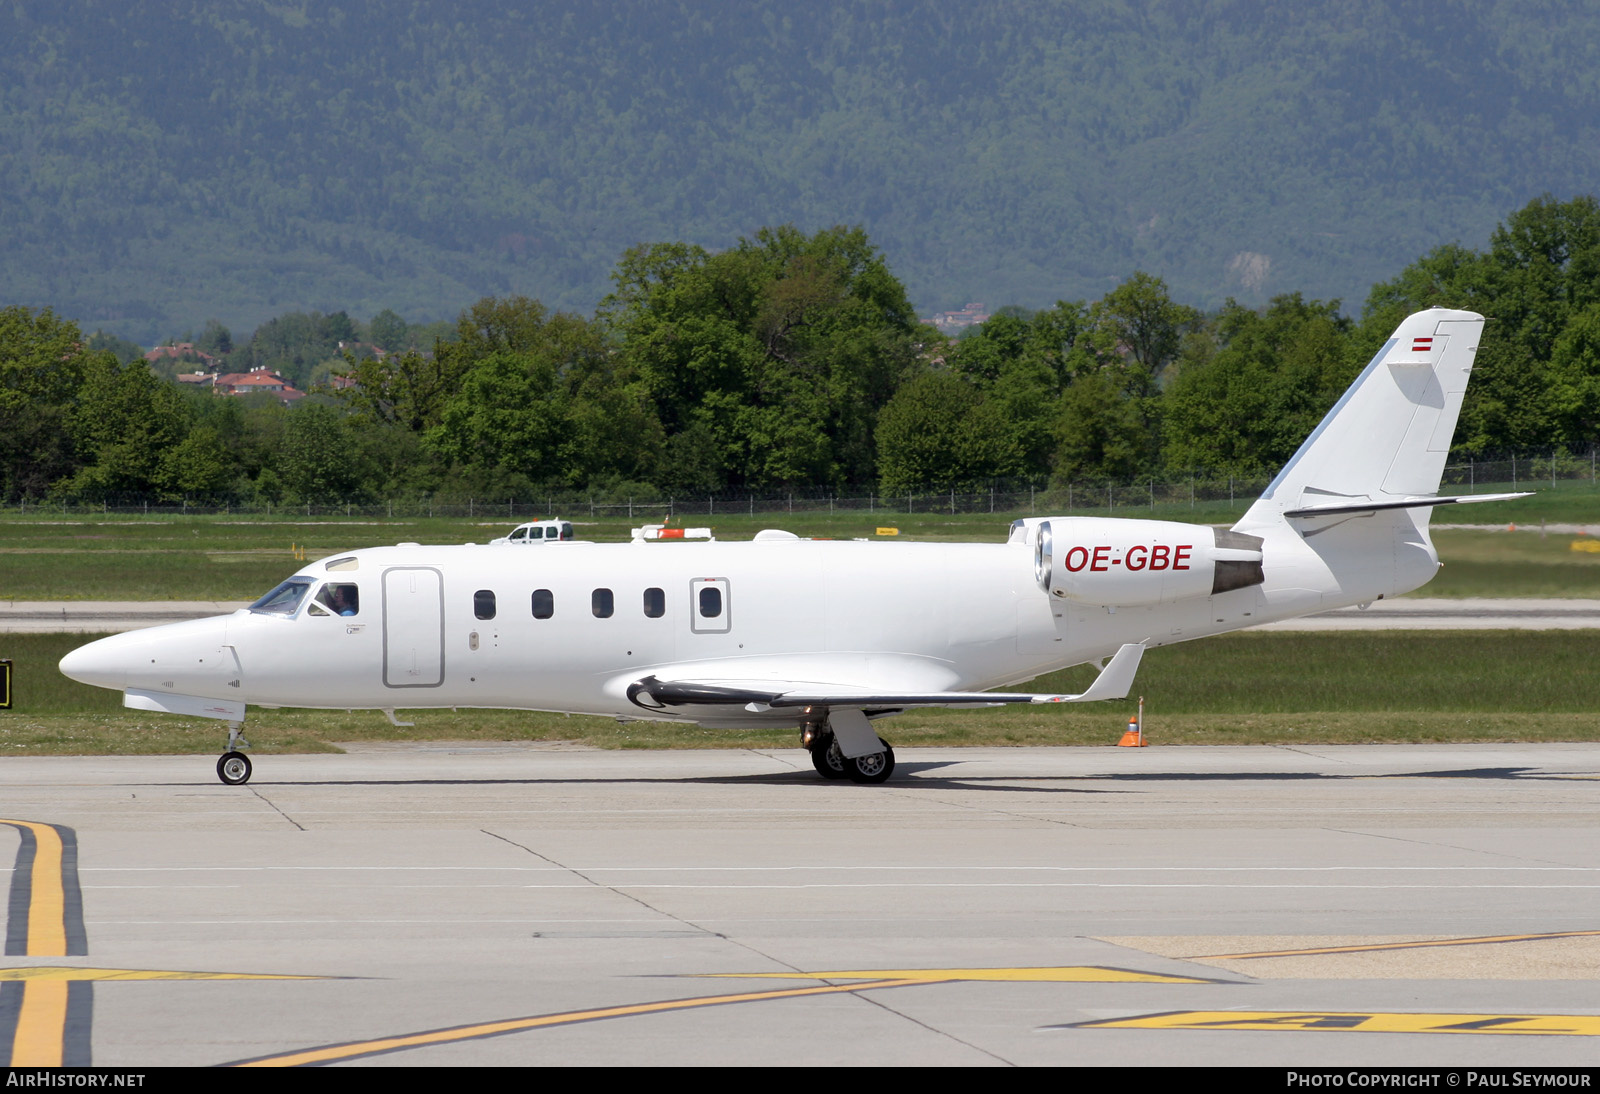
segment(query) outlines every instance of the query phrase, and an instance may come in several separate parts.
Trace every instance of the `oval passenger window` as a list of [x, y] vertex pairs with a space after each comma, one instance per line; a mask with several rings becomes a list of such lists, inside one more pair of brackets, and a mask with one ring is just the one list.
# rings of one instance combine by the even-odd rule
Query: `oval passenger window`
[[703, 587], [699, 593], [699, 609], [701, 616], [708, 618], [715, 618], [721, 615], [722, 609], [722, 600], [721, 589], [714, 587]]

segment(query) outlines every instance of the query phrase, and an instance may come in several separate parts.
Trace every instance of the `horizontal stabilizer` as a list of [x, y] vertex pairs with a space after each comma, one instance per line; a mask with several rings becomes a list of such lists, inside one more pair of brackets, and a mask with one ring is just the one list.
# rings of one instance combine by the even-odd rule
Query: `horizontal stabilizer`
[[1354, 514], [1382, 510], [1433, 507], [1443, 505], [1477, 503], [1510, 500], [1531, 496], [1533, 492], [1509, 493], [1443, 497], [1437, 496], [1395, 500], [1374, 501], [1368, 500], [1347, 500], [1336, 504], [1307, 506], [1285, 511], [1284, 516], [1294, 518], [1306, 518], [1342, 514]]
[[1007, 703], [1039, 704], [1124, 699], [1130, 690], [1145, 648], [1141, 642], [1124, 644], [1085, 692], [1078, 694], [1056, 694], [973, 692], [874, 693], [866, 690], [819, 690], [815, 684], [797, 686], [793, 690], [744, 688], [692, 681], [662, 681], [653, 676], [638, 681], [627, 688], [628, 698], [637, 706], [658, 711], [664, 707], [738, 705], [753, 713], [805, 707], [894, 708], [925, 706], [993, 705]]

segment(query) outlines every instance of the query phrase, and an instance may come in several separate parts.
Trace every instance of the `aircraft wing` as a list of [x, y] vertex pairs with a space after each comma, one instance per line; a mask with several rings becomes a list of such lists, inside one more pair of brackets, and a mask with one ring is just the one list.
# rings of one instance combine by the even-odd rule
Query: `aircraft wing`
[[628, 685], [627, 696], [635, 705], [653, 710], [684, 706], [739, 706], [754, 714], [790, 708], [900, 708], [918, 706], [964, 706], [1015, 703], [1039, 704], [1093, 701], [1124, 698], [1130, 689], [1145, 648], [1141, 642], [1124, 644], [1083, 694], [1054, 694], [940, 691], [920, 692], [877, 691], [852, 685], [831, 686], [812, 682], [787, 684], [779, 681], [764, 681], [752, 687], [730, 686], [726, 683], [678, 679], [665, 681], [651, 675]]

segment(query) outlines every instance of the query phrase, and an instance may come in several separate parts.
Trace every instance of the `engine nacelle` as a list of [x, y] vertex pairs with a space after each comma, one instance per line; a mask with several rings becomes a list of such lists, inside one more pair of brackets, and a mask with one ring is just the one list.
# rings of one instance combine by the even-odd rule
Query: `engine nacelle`
[[1036, 530], [1035, 569], [1040, 586], [1053, 596], [1088, 604], [1110, 606], [1144, 606], [1206, 596], [1263, 583], [1262, 538], [1208, 526], [1155, 520], [1058, 517], [1040, 522]]

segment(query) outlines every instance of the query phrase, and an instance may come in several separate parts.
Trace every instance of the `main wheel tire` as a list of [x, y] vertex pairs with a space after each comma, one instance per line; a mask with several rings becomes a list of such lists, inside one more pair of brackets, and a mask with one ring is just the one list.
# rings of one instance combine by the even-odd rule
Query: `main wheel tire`
[[847, 777], [849, 762], [843, 758], [836, 739], [831, 732], [818, 738], [813, 744], [810, 750], [812, 761], [817, 772], [825, 779], [835, 780]]
[[854, 782], [866, 784], [883, 783], [890, 777], [895, 767], [895, 760], [892, 747], [879, 738], [884, 751], [845, 760], [847, 776]]
[[237, 751], [230, 751], [219, 758], [217, 765], [217, 774], [222, 783], [229, 785], [242, 785], [248, 782], [252, 773], [252, 764], [247, 756]]

